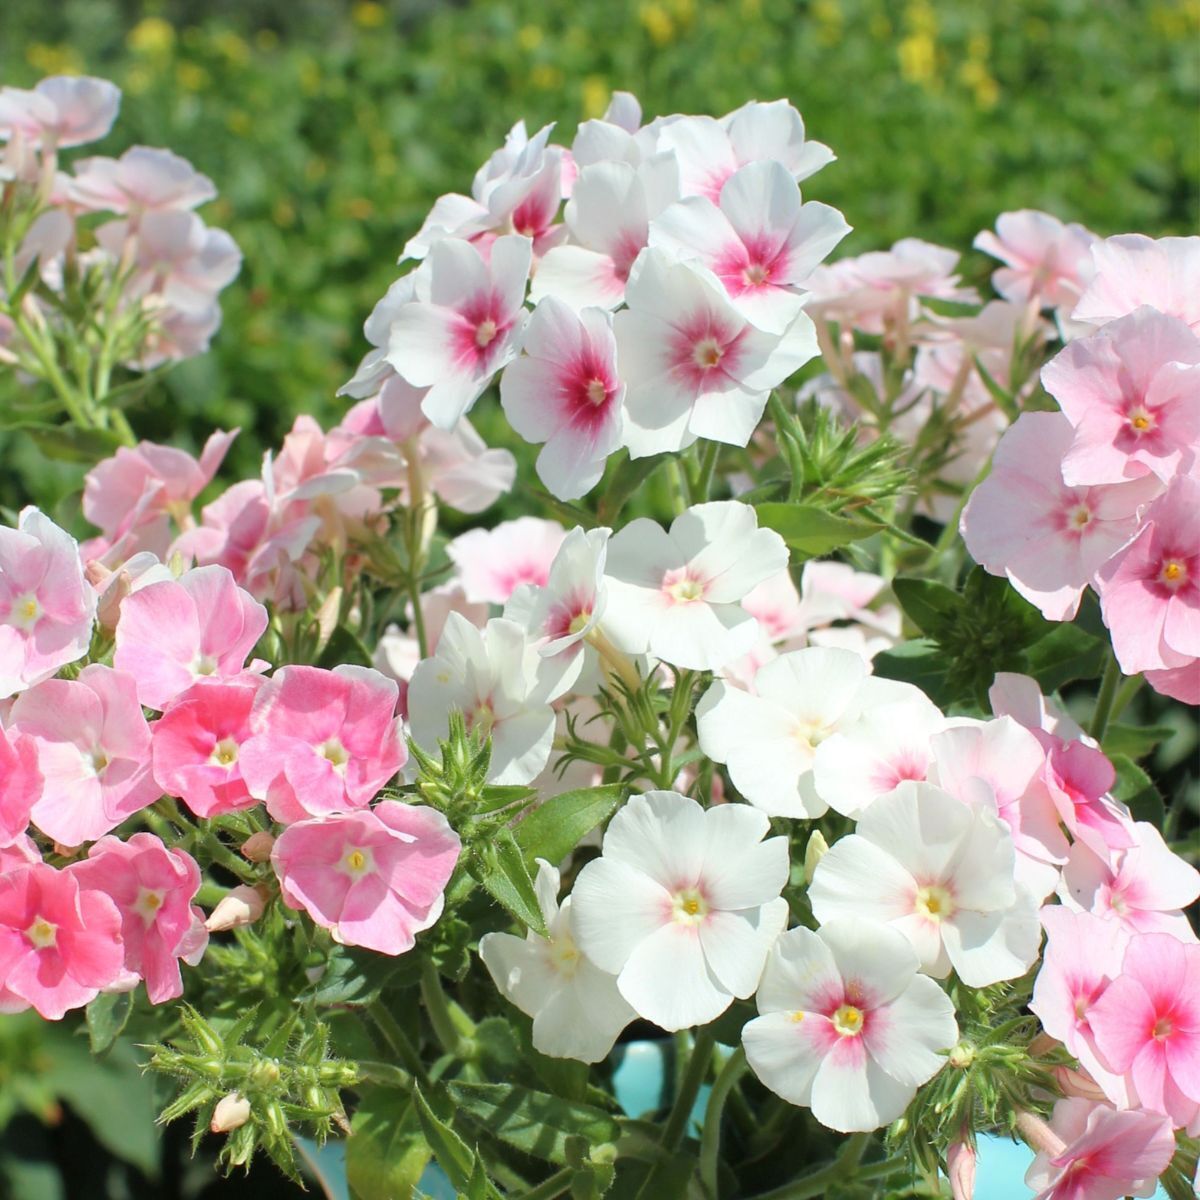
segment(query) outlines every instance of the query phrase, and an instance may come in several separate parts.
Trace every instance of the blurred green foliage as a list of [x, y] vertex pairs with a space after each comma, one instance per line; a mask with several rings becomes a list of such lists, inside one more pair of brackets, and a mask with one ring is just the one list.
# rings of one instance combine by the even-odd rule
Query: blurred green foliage
[[[134, 424], [150, 437], [196, 441], [214, 424], [247, 428], [226, 469], [234, 477], [256, 471], [262, 446], [276, 444], [297, 411], [329, 421], [345, 408], [333, 395], [364, 349], [359, 329], [371, 306], [398, 273], [395, 257], [439, 193], [468, 189], [473, 172], [519, 117], [535, 128], [554, 119], [568, 143], [579, 119], [600, 114], [613, 87], [635, 91], [649, 114], [683, 111], [723, 113], [751, 98], [789, 97], [804, 113], [810, 133], [842, 157], [805, 186], [806, 194], [841, 207], [856, 230], [843, 249], [854, 254], [911, 234], [963, 247], [1003, 209], [1038, 206], [1107, 234], [1134, 229], [1157, 235], [1194, 230], [1200, 153], [1199, 0], [1011, 0], [995, 6], [940, 0], [487, 0], [453, 4], [419, 0], [342, 4], [321, 0], [192, 0], [145, 4], [127, 0], [7, 0], [0, 15], [0, 80], [25, 87], [52, 71], [84, 71], [113, 78], [126, 92], [118, 127], [97, 149], [111, 155], [136, 142], [173, 147], [213, 178], [222, 194], [204, 216], [232, 231], [247, 256], [242, 276], [223, 296], [225, 322], [213, 352], [176, 370]], [[967, 271], [982, 278], [988, 265], [975, 255]]]

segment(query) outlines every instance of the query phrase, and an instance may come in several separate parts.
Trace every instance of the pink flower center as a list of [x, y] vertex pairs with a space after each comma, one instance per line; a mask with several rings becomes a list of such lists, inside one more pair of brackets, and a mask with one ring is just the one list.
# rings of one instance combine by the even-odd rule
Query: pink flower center
[[662, 590], [673, 604], [689, 604], [702, 600], [705, 593], [705, 581], [690, 576], [685, 567], [667, 572], [663, 579]]
[[1166, 1040], [1171, 1037], [1174, 1031], [1174, 1023], [1169, 1016], [1157, 1018], [1151, 1029], [1150, 1036], [1154, 1039], [1161, 1042]]
[[723, 349], [714, 337], [707, 337], [698, 342], [693, 349], [693, 362], [703, 370], [709, 370], [719, 365], [724, 353]]
[[1074, 507], [1068, 515], [1067, 522], [1069, 530], [1081, 533], [1091, 523], [1092, 515], [1087, 505], [1081, 503]]
[[1180, 558], [1173, 556], [1168, 556], [1161, 562], [1158, 578], [1159, 582], [1172, 591], [1177, 591], [1187, 583], [1189, 575], [1188, 564]]

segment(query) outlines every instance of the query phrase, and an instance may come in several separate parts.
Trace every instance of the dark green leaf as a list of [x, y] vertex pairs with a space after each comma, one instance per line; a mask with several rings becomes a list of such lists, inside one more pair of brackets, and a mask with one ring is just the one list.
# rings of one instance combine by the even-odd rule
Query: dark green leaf
[[122, 442], [116, 435], [108, 431], [97, 429], [86, 429], [70, 425], [56, 426], [26, 426], [25, 431], [47, 458], [62, 461], [93, 464], [113, 455]]
[[574, 849], [584, 837], [615, 812], [624, 799], [627, 789], [617, 783], [565, 792], [550, 798], [526, 816], [516, 827], [515, 839], [529, 861], [540, 857], [555, 866]]
[[880, 653], [873, 660], [873, 671], [876, 676], [910, 683], [918, 687], [937, 705], [944, 708], [959, 698], [949, 680], [948, 671], [949, 664], [948, 657], [935, 641], [923, 638], [907, 642]]
[[86, 1006], [86, 1020], [90, 1045], [93, 1054], [99, 1056], [104, 1054], [110, 1049], [125, 1027], [133, 1007], [133, 996], [131, 992], [102, 993]]
[[1043, 692], [1048, 694], [1074, 680], [1096, 678], [1102, 674], [1108, 650], [1108, 641], [1099, 639], [1075, 624], [1062, 624], [1035, 642], [1026, 650], [1027, 672], [1037, 680]]
[[367, 1006], [377, 999], [384, 987], [398, 987], [416, 983], [419, 978], [419, 964], [359, 949], [340, 947], [332, 953], [324, 973], [313, 988], [312, 999], [319, 1006]]
[[871, 536], [882, 527], [876, 522], [837, 516], [810, 505], [775, 502], [766, 502], [755, 506], [760, 526], [772, 529], [779, 534], [790, 547], [809, 557], [826, 555], [854, 541]]
[[467, 1187], [474, 1168], [475, 1154], [450, 1126], [435, 1113], [419, 1087], [413, 1086], [413, 1102], [424, 1137], [441, 1167], [456, 1188], [461, 1191]]
[[375, 1200], [394, 1197], [398, 1200], [411, 1195], [431, 1157], [431, 1150], [422, 1133], [421, 1126], [411, 1098], [403, 1092], [372, 1086], [359, 1087], [359, 1102], [352, 1121], [345, 1154], [347, 1181], [355, 1200]]
[[960, 616], [963, 602], [961, 596], [951, 588], [934, 580], [905, 577], [896, 577], [892, 582], [892, 590], [903, 611], [920, 631], [930, 637], [937, 638], [954, 627]]
[[372, 663], [371, 655], [357, 635], [340, 623], [333, 632], [319, 657], [316, 665], [329, 669], [342, 664], [349, 664], [370, 667]]
[[1129, 758], [1118, 754], [1109, 756], [1118, 776], [1111, 793], [1114, 798], [1127, 805], [1136, 820], [1147, 821], [1161, 830], [1165, 813], [1164, 799], [1146, 772]]
[[491, 833], [480, 855], [477, 876], [484, 887], [513, 917], [544, 937], [548, 935], [534, 885], [520, 847], [509, 829], [501, 827]]
[[1133, 760], [1142, 759], [1160, 743], [1168, 740], [1177, 733], [1176, 727], [1166, 725], [1138, 727], [1120, 724], [1110, 724], [1104, 736], [1103, 747], [1105, 753], [1111, 757], [1120, 755]]

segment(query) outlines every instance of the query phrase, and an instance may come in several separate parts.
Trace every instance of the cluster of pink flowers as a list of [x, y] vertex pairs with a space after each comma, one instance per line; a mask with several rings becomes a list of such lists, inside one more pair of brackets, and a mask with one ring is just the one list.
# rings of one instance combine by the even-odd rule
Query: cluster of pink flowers
[[[961, 530], [971, 554], [991, 573], [1003, 575], [1051, 620], [1071, 619], [1087, 586], [1096, 590], [1118, 662], [1126, 675], [1143, 673], [1155, 689], [1194, 705], [1200, 697], [1200, 238], [1151, 238], [1125, 234], [1091, 244], [1089, 257], [1065, 275], [1072, 286], [1059, 295], [1052, 265], [1035, 272], [1029, 295], [1059, 305], [1069, 342], [1043, 369], [1040, 380], [1059, 410], [1024, 412], [1002, 437], [990, 474], [972, 495], [962, 515]], [[1011, 286], [1012, 268], [997, 271], [997, 286]], [[1016, 261], [1004, 241], [984, 247]]]
[[[228, 232], [207, 226], [194, 210], [217, 195], [211, 181], [170, 150], [135, 145], [116, 159], [98, 156], [75, 160], [70, 174], [59, 169], [59, 151], [103, 139], [112, 128], [120, 103], [120, 89], [101, 79], [57, 76], [44, 79], [32, 89], [0, 88], [0, 142], [7, 143], [0, 165], [0, 184], [27, 188], [36, 195], [38, 214], [25, 233], [16, 256], [17, 271], [36, 270], [44, 285], [61, 292], [66, 274], [97, 272], [109, 280], [122, 313], [146, 322], [127, 349], [125, 364], [142, 370], [204, 352], [221, 322], [218, 294], [240, 271], [241, 254]], [[53, 314], [29, 292], [23, 302], [34, 310], [35, 319], [53, 321]], [[20, 361], [15, 343], [8, 352], [11, 361]], [[93, 218], [103, 213], [113, 218], [98, 224]]]

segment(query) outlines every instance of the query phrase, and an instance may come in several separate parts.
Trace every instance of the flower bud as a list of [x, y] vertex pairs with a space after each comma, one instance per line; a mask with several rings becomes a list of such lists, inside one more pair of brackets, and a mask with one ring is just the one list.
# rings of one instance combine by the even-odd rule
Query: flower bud
[[1066, 1143], [1055, 1132], [1045, 1120], [1026, 1110], [1019, 1110], [1016, 1119], [1017, 1128], [1022, 1137], [1031, 1148], [1052, 1158], [1062, 1154], [1066, 1149]]
[[960, 1042], [953, 1047], [948, 1056], [948, 1061], [951, 1066], [957, 1069], [965, 1069], [971, 1065], [975, 1057], [975, 1048], [968, 1043]]
[[261, 885], [256, 886], [240, 885], [233, 889], [222, 898], [204, 923], [209, 932], [219, 932], [250, 924], [257, 920], [263, 913], [267, 896], [266, 889]]
[[953, 1200], [972, 1200], [974, 1195], [977, 1157], [973, 1144], [966, 1139], [953, 1142], [947, 1154], [947, 1171]]
[[210, 1126], [212, 1133], [227, 1133], [245, 1124], [251, 1113], [251, 1107], [249, 1101], [239, 1093], [231, 1092], [222, 1097], [215, 1107]]
[[806, 846], [803, 866], [806, 885], [811, 885], [817, 865], [829, 848], [828, 843], [819, 829], [811, 834]]
[[1064, 1096], [1082, 1098], [1098, 1102], [1106, 1102], [1108, 1097], [1086, 1071], [1078, 1070], [1065, 1066], [1054, 1067], [1054, 1075]]
[[274, 834], [264, 831], [253, 833], [243, 844], [240, 849], [241, 854], [249, 861], [257, 863], [268, 862], [275, 840]]

